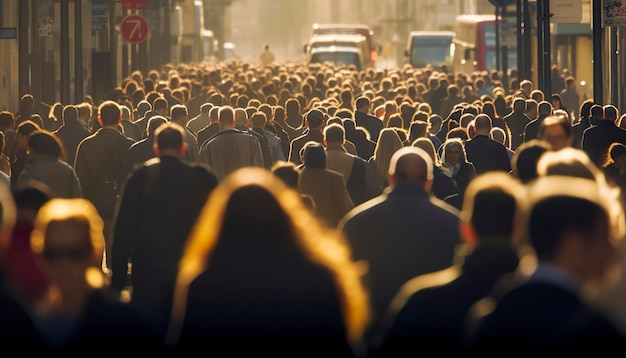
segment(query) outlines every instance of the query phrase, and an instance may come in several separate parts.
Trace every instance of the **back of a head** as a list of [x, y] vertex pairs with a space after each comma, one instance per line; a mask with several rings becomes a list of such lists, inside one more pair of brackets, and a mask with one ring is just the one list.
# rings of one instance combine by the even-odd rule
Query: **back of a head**
[[320, 129], [324, 123], [325, 117], [322, 111], [318, 110], [320, 109], [313, 109], [309, 110], [305, 115], [305, 118], [308, 125], [309, 129]]
[[234, 109], [230, 106], [221, 106], [218, 113], [219, 123], [221, 124], [232, 125], [234, 122]]
[[569, 147], [556, 151], [550, 151], [543, 154], [537, 163], [537, 172], [539, 176], [562, 176], [583, 178], [597, 181], [603, 178], [603, 174], [600, 170], [589, 158], [585, 152], [579, 149]]
[[303, 157], [303, 163], [306, 168], [311, 168], [324, 169], [326, 166], [326, 155], [325, 150], [322, 144], [315, 142], [306, 142], [303, 148], [304, 152]]
[[160, 115], [157, 115], [150, 117], [147, 127], [147, 135], [152, 137], [155, 133], [157, 128], [164, 124], [168, 123], [168, 120], [164, 117]]
[[341, 124], [334, 123], [329, 125], [324, 128], [324, 137], [327, 143], [336, 143], [343, 144], [345, 141], [345, 130]]
[[177, 122], [188, 116], [188, 111], [186, 106], [181, 104], [176, 104], [170, 108], [170, 119], [173, 121]]
[[506, 135], [505, 131], [502, 128], [498, 127], [493, 127], [490, 132], [490, 138], [504, 145], [506, 140]]
[[476, 131], [488, 132], [490, 131], [492, 127], [492, 123], [491, 119], [488, 115], [484, 114], [480, 114], [476, 116], [474, 120]]
[[603, 107], [601, 105], [595, 104], [590, 107], [590, 115], [593, 117], [598, 118], [602, 118], [604, 113]]
[[550, 145], [540, 139], [534, 139], [520, 145], [515, 152], [512, 159], [512, 163], [516, 177], [523, 183], [527, 183], [537, 178], [538, 177], [537, 168], [537, 164], [541, 156], [545, 153], [551, 150]]
[[182, 126], [176, 123], [172, 122], [168, 122], [158, 127], [155, 132], [155, 144], [161, 151], [169, 149], [179, 149], [182, 147], [185, 140], [185, 131]]
[[526, 105], [526, 101], [525, 99], [520, 97], [516, 97], [513, 102], [513, 110], [517, 112], [519, 111], [521, 112], [525, 111]]
[[121, 111], [120, 107], [115, 101], [107, 100], [100, 105], [99, 110], [99, 115], [103, 126], [110, 125], [116, 125], [120, 121], [121, 117]]
[[501, 172], [489, 172], [476, 178], [469, 183], [465, 195], [461, 212], [461, 219], [465, 222], [471, 223], [478, 240], [495, 239], [501, 241], [507, 241], [515, 239], [513, 235], [519, 209], [523, 202], [525, 188], [519, 181], [507, 173]]
[[617, 108], [613, 105], [606, 105], [604, 106], [603, 107], [603, 118], [606, 120], [610, 120], [614, 122], [617, 120], [618, 116], [618, 112]]
[[429, 139], [425, 137], [421, 137], [414, 140], [411, 145], [415, 147], [417, 147], [423, 150], [427, 153], [428, 153], [432, 161], [434, 166], [438, 166], [440, 165], [438, 156], [437, 156], [435, 148], [433, 142]]
[[12, 129], [14, 126], [15, 121], [15, 117], [13, 113], [9, 111], [0, 111], [0, 129]]
[[403, 147], [395, 152], [392, 156], [390, 161], [388, 174], [393, 178], [396, 185], [402, 183], [407, 183], [423, 187], [427, 181], [433, 179], [433, 161], [427, 152], [420, 148], [412, 146]]
[[84, 231], [84, 235], [80, 235], [81, 240], [86, 240], [82, 246], [87, 245], [91, 259], [90, 263], [95, 266], [100, 262], [104, 248], [103, 222], [98, 214], [96, 209], [91, 202], [83, 198], [74, 198], [70, 199], [62, 198], [52, 198], [43, 205], [38, 212], [33, 226], [33, 230], [31, 236], [31, 246], [35, 253], [46, 255], [46, 250], [48, 250], [48, 234], [53, 226], [68, 225], [74, 225]]
[[34, 122], [30, 120], [25, 120], [18, 125], [17, 129], [16, 129], [18, 134], [20, 134], [24, 136], [28, 136], [32, 133], [36, 131], [41, 129], [41, 127], [39, 126]]
[[606, 190], [606, 185], [599, 185], [596, 181], [583, 178], [559, 175], [541, 177], [534, 181], [528, 189], [530, 207], [526, 215], [528, 219], [528, 236], [539, 261], [549, 261], [555, 257], [562, 246], [562, 240], [569, 233], [579, 233], [589, 237], [597, 228], [601, 220], [606, 220], [609, 225], [610, 235], [615, 238], [622, 237], [624, 228], [622, 223], [623, 217], [619, 196]]
[[28, 142], [28, 146], [31, 152], [35, 154], [42, 154], [49, 155], [61, 159], [64, 155], [62, 142], [53, 134], [45, 130], [36, 131], [29, 136]]
[[299, 190], [300, 170], [296, 167], [294, 163], [290, 162], [282, 161], [278, 161], [271, 167], [271, 172], [279, 178], [289, 187], [296, 190]]
[[168, 106], [168, 101], [164, 97], [160, 96], [153, 100], [152, 106], [153, 110], [157, 111], [166, 110], [167, 110]]
[[538, 113], [541, 114], [549, 114], [551, 113], [553, 108], [551, 103], [547, 101], [541, 101], [538, 105]]
[[76, 123], [78, 120], [78, 110], [76, 106], [72, 105], [68, 105], [63, 108], [62, 117], [64, 123]]

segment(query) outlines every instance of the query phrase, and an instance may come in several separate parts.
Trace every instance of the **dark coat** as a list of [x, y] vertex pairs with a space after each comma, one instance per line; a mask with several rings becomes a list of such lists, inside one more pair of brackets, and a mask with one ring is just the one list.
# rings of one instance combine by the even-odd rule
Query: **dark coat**
[[125, 167], [125, 178], [137, 167], [142, 165], [146, 161], [156, 156], [153, 145], [154, 141], [154, 136], [149, 136], [133, 144], [129, 149], [126, 156]]
[[127, 265], [132, 260], [132, 290], [131, 303], [153, 318], [157, 327], [164, 328], [169, 318], [173, 289], [178, 268], [178, 262], [188, 235], [209, 194], [217, 184], [217, 178], [203, 166], [193, 165], [172, 156], [163, 156], [145, 163], [143, 167], [136, 169], [128, 178], [124, 185], [119, 205], [113, 223], [112, 269], [111, 286], [116, 291], [122, 290], [127, 284]]
[[373, 311], [372, 328], [376, 327], [400, 287], [408, 280], [418, 275], [443, 269], [452, 264], [456, 247], [460, 242], [458, 227], [459, 223], [458, 210], [429, 195], [422, 187], [406, 184], [402, 184], [393, 188], [389, 188], [381, 195], [358, 206], [348, 213], [339, 224], [339, 228], [344, 231], [353, 250], [353, 259], [364, 260], [368, 265], [368, 271], [364, 278], [364, 283], [370, 291]]
[[185, 356], [209, 347], [212, 352], [227, 352], [237, 357], [267, 356], [276, 357], [354, 357], [354, 350], [347, 341], [340, 296], [331, 273], [322, 266], [310, 261], [291, 243], [294, 239], [276, 232], [274, 228], [269, 229], [255, 223], [238, 226], [236, 234], [221, 236], [206, 269], [190, 283], [180, 335], [174, 346], [175, 351]]
[[88, 130], [78, 121], [73, 123], [66, 123], [53, 133], [60, 139], [63, 144], [64, 149], [66, 154], [66, 162], [72, 166], [74, 166], [75, 157], [77, 148], [80, 142], [85, 138], [93, 134]]
[[78, 354], [84, 354], [85, 350], [98, 346], [98, 354], [115, 354], [127, 349], [138, 349], [146, 353], [155, 353], [160, 351], [162, 347], [161, 341], [149, 323], [141, 314], [128, 304], [121, 301], [114, 295], [106, 289], [93, 291], [88, 298], [82, 315], [77, 323], [75, 333], [69, 342], [59, 347], [50, 347], [50, 352]]
[[493, 312], [483, 318], [469, 341], [473, 350], [493, 352], [504, 344], [510, 349], [527, 352], [552, 348], [558, 348], [561, 353], [574, 353], [581, 349], [616, 351], [624, 351], [626, 343], [622, 334], [609, 318], [583, 301], [579, 296], [561, 286], [550, 283], [529, 281], [513, 289], [498, 302]]
[[382, 330], [377, 337], [381, 343], [378, 347], [372, 347], [372, 356], [381, 357], [388, 357], [401, 355], [416, 356], [427, 347], [443, 352], [457, 353], [465, 348], [467, 318], [471, 308], [477, 302], [488, 295], [497, 281], [515, 271], [519, 263], [519, 258], [515, 250], [506, 243], [480, 244], [464, 258], [461, 265], [437, 272], [438, 276], [426, 281], [427, 275], [421, 275], [407, 282], [394, 299], [394, 303], [387, 312]]
[[510, 172], [511, 168], [511, 163], [506, 148], [500, 143], [491, 139], [485, 135], [477, 135], [473, 138], [468, 140], [465, 144], [465, 148], [467, 156], [467, 161], [473, 163], [477, 175], [479, 175], [491, 171], [501, 171]]
[[323, 143], [324, 136], [322, 132], [318, 130], [309, 130], [307, 133], [300, 136], [291, 141], [290, 146], [289, 152], [288, 161], [292, 162], [297, 165], [302, 164], [299, 152], [308, 141], [314, 141], [321, 144]]
[[540, 114], [537, 118], [529, 122], [526, 126], [524, 132], [524, 142], [527, 142], [534, 139], [539, 139], [539, 131], [541, 124], [545, 119], [548, 115], [546, 114]]
[[[124, 165], [127, 153], [129, 148], [135, 141], [127, 137], [114, 128], [107, 127], [100, 129], [95, 133], [84, 139], [77, 148], [76, 156], [74, 166], [77, 177], [78, 176], [85, 198], [92, 200], [95, 193], [93, 192], [95, 184], [99, 179], [106, 178], [114, 180], [117, 184], [117, 188], [120, 188], [124, 178]], [[110, 218], [111, 213], [100, 212], [103, 218]]]
[[[379, 119], [366, 113], [358, 112], [360, 111], [355, 111], [354, 114], [356, 125], [365, 128], [370, 134], [370, 139], [375, 143], [377, 142], [379, 135], [380, 131], [384, 128], [383, 122]], [[367, 160], [369, 158], [363, 158]]]
[[516, 150], [518, 146], [524, 142], [524, 133], [526, 125], [530, 122], [530, 118], [522, 111], [514, 111], [509, 114], [503, 117], [504, 120], [510, 131], [511, 135], [511, 149]]
[[616, 126], [614, 122], [610, 120], [603, 120], [597, 125], [589, 128], [583, 132], [582, 143], [582, 148], [593, 162], [600, 168], [601, 168], [605, 160], [608, 148], [613, 142], [618, 142], [626, 145], [626, 130]]

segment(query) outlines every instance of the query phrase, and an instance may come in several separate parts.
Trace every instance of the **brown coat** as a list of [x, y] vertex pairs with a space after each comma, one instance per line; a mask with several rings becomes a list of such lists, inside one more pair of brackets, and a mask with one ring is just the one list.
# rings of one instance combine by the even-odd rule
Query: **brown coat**
[[336, 227], [338, 223], [354, 206], [353, 202], [344, 183], [343, 175], [337, 172], [326, 169], [318, 169], [304, 168], [301, 174], [300, 187], [301, 193], [310, 195], [313, 199], [315, 204], [317, 216], [324, 221], [331, 227]]
[[88, 194], [90, 190], [96, 181], [101, 178], [109, 175], [106, 171], [111, 167], [111, 172], [119, 187], [123, 181], [125, 158], [129, 148], [135, 141], [123, 135], [120, 131], [109, 127], [99, 129], [96, 133], [87, 137], [81, 141], [77, 148], [74, 166], [77, 175], [86, 198], [89, 199]]

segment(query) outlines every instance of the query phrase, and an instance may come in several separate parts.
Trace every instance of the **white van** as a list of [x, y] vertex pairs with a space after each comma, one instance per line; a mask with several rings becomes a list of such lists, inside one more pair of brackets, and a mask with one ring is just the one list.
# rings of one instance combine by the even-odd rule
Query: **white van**
[[[374, 67], [375, 65], [366, 54], [369, 54], [369, 47], [367, 43], [367, 39], [362, 35], [340, 34], [321, 34], [312, 36], [306, 47], [306, 55], [309, 63], [321, 62], [317, 58], [321, 57], [341, 59], [341, 63], [351, 62], [360, 70], [369, 67]], [[348, 62], [347, 58], [353, 58]]]
[[425, 67], [429, 65], [438, 68], [445, 66], [449, 67], [452, 63], [452, 53], [451, 46], [454, 35], [454, 31], [411, 31], [408, 38], [405, 53], [404, 51], [405, 62], [417, 68]]

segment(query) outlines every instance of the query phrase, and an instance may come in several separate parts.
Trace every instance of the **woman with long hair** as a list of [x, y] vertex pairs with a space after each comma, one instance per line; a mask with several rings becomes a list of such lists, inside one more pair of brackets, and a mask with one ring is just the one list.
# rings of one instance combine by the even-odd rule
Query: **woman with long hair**
[[326, 227], [303, 204], [298, 192], [289, 188], [277, 177], [264, 169], [248, 167], [237, 170], [224, 179], [210, 196], [190, 236], [181, 260], [175, 293], [173, 315], [166, 343], [176, 351], [192, 352], [199, 348], [216, 352], [226, 349], [233, 354], [269, 354], [275, 357], [323, 356], [354, 357], [362, 347], [362, 336], [369, 319], [369, 301], [361, 281], [360, 266], [351, 260], [350, 248], [341, 232]]
[[380, 133], [373, 156], [368, 161], [373, 168], [375, 173], [385, 186], [388, 184], [388, 171], [391, 158], [395, 152], [404, 146], [403, 142], [396, 129], [397, 128], [383, 128]]

